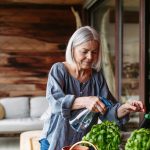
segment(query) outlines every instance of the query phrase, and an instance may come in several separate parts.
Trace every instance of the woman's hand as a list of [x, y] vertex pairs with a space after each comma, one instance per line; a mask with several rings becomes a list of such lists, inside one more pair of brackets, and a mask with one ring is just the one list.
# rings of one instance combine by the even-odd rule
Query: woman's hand
[[133, 101], [129, 101], [124, 104], [123, 104], [118, 108], [117, 113], [118, 118], [122, 118], [123, 117], [131, 112], [144, 112], [145, 111], [144, 106], [142, 102], [138, 100], [131, 100]]
[[86, 97], [79, 97], [75, 99], [77, 100], [75, 100], [73, 105], [72, 108], [73, 109], [87, 108], [89, 110], [95, 112], [101, 112], [99, 113], [104, 114], [106, 111], [107, 110], [103, 102], [101, 102], [101, 100], [96, 96], [90, 96]]
[[98, 97], [94, 96], [89, 96], [89, 98], [88, 96], [85, 104], [85, 107], [91, 111], [96, 112], [101, 112], [99, 113], [104, 114], [106, 111], [107, 110], [105, 104], [102, 102], [101, 101]]

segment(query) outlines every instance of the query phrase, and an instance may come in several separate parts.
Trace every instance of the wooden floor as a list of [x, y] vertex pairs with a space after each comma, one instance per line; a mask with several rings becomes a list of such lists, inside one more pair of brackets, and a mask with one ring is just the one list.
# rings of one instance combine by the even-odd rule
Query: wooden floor
[[10, 137], [12, 138], [8, 137], [3, 138], [5, 137], [0, 137], [0, 150], [19, 150], [19, 137]]

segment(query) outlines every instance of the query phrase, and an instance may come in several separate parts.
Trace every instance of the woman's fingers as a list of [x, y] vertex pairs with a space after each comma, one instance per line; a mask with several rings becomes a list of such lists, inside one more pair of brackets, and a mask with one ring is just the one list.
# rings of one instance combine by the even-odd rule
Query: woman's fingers
[[97, 101], [96, 106], [99, 112], [103, 115], [106, 111], [107, 110], [105, 104], [103, 104], [99, 99], [98, 102]]
[[88, 109], [95, 112], [99, 112], [103, 115], [106, 111], [107, 110], [105, 104], [102, 102], [101, 102], [99, 98], [95, 96], [90, 96], [89, 99], [89, 104], [87, 106]]
[[142, 102], [140, 101], [134, 100], [130, 102], [131, 105], [136, 107], [136, 111], [144, 112], [145, 110], [144, 111], [144, 106]]
[[128, 103], [125, 103], [127, 104], [123, 104], [125, 105], [125, 109], [129, 110], [130, 111], [136, 111], [137, 108], [134, 106]]
[[104, 114], [104, 110], [98, 105], [96, 104], [95, 106], [97, 110], [97, 112], [99, 112], [103, 115]]
[[99, 101], [96, 101], [93, 105], [93, 109], [92, 110], [96, 112], [100, 112], [102, 115], [106, 112], [106, 108], [104, 104], [98, 100]]

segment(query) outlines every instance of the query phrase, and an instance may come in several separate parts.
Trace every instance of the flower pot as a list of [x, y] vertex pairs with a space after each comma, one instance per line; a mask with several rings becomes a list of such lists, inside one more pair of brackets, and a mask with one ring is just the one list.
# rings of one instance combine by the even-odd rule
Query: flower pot
[[[76, 146], [71, 149], [73, 150], [89, 150], [89, 148], [85, 146], [76, 145]], [[70, 150], [71, 148], [71, 146], [66, 146], [61, 149], [63, 150]]]
[[80, 144], [84, 144], [82, 143], [87, 144], [93, 147], [95, 149], [93, 150], [97, 150], [97, 149], [92, 143], [85, 141], [81, 141], [79, 142], [78, 142], [71, 146], [66, 146], [61, 149], [64, 150], [89, 150], [89, 148], [88, 147], [79, 145]]

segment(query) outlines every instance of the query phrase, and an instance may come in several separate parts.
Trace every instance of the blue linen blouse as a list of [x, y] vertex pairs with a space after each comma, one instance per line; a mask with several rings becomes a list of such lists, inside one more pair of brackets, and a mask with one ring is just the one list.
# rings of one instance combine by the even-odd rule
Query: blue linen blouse
[[[51, 107], [51, 117], [47, 120], [45, 121], [43, 129], [43, 133], [41, 139], [46, 138], [49, 142], [50, 145], [48, 150], [60, 150], [65, 146], [71, 145], [79, 141], [81, 141], [82, 137], [90, 130], [93, 125], [97, 123], [98, 117], [102, 120], [106, 120], [115, 121], [120, 127], [128, 121], [128, 116], [118, 120], [116, 116], [116, 111], [120, 105], [120, 103], [116, 101], [109, 91], [108, 87], [103, 75], [102, 71], [96, 72], [98, 71], [93, 70], [91, 78], [86, 82], [82, 84], [80, 83], [81, 82], [69, 74], [63, 63], [59, 62], [53, 65], [49, 73], [48, 80], [47, 84], [46, 97], [49, 102], [49, 104]], [[81, 97], [83, 96], [102, 96], [108, 98], [113, 104], [113, 105], [103, 116], [98, 113], [96, 113], [90, 125], [86, 130], [82, 132], [78, 132], [73, 129], [72, 128], [69, 123], [69, 121], [70, 117], [83, 110], [84, 109], [72, 110], [71, 109], [72, 105], [76, 97]]]

